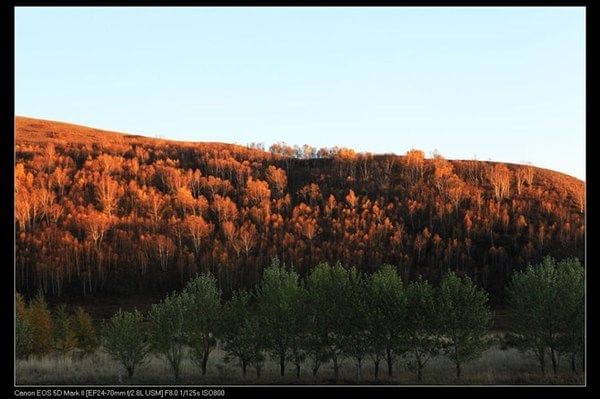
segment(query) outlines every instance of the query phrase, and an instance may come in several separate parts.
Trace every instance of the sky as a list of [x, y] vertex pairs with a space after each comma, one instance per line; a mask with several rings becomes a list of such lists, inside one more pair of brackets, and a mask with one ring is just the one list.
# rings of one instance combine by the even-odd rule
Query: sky
[[428, 156], [435, 150], [448, 159], [475, 159], [519, 163], [530, 163], [585, 179], [585, 9], [581, 7], [381, 8], [178, 8], [16, 7], [15, 12], [15, 112], [19, 115], [69, 122], [105, 129], [187, 141], [217, 141], [244, 144], [261, 141], [267, 148], [274, 142], [321, 147], [342, 146], [370, 152], [403, 154], [411, 148], [422, 149]]

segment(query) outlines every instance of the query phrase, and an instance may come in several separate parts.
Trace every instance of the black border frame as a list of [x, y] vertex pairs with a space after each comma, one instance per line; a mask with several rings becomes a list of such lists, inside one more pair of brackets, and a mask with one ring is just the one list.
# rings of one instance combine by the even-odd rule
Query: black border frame
[[[426, 385], [418, 387], [412, 386], [340, 386], [306, 385], [295, 387], [273, 385], [269, 386], [242, 385], [225, 387], [225, 397], [257, 394], [263, 396], [280, 397], [293, 391], [303, 394], [352, 394], [401, 395], [412, 389], [429, 388], [436, 394], [443, 390], [480, 395], [491, 388], [519, 390], [532, 394], [541, 389], [543, 394], [554, 393], [559, 395], [591, 393], [594, 380], [592, 372], [592, 350], [595, 346], [592, 340], [593, 307], [590, 282], [594, 273], [593, 267], [588, 268], [587, 264], [591, 264], [587, 245], [590, 231], [588, 220], [593, 214], [593, 194], [589, 183], [592, 176], [589, 160], [591, 149], [589, 144], [592, 116], [591, 86], [592, 56], [591, 38], [592, 30], [592, 0], [413, 0], [362, 2], [324, 0], [320, 2], [288, 0], [277, 3], [271, 1], [231, 0], [227, 2], [187, 0], [109, 0], [105, 1], [91, 0], [14, 0], [10, 2], [2, 2], [2, 20], [0, 24], [3, 51], [7, 56], [5, 60], [5, 77], [2, 81], [2, 88], [4, 111], [0, 120], [6, 141], [0, 145], [1, 176], [2, 190], [1, 217], [3, 253], [10, 253], [10, 264], [3, 266], [11, 269], [11, 276], [14, 277], [15, 226], [14, 221], [14, 150], [15, 146], [14, 125], [15, 110], [14, 105], [15, 89], [14, 85], [15, 67], [15, 7], [112, 6], [132, 7], [143, 6], [149, 7], [230, 6], [259, 7], [271, 6], [278, 7], [296, 7], [317, 6], [340, 7], [548, 7], [584, 7], [586, 12], [586, 238], [586, 311], [591, 308], [592, 312], [586, 313], [587, 351], [586, 385], [569, 387], [533, 386], [438, 386]], [[14, 299], [14, 278], [8, 278], [5, 274], [4, 283], [11, 286], [2, 290], [2, 304], [7, 321], [2, 327], [3, 361], [14, 359]], [[20, 393], [33, 393], [37, 398], [36, 390], [70, 389], [103, 389], [97, 386], [70, 388], [66, 386], [14, 386], [15, 362], [11, 367], [4, 368], [3, 374], [10, 382], [6, 393], [7, 397], [18, 397]], [[106, 386], [105, 388], [120, 392], [130, 389], [161, 389], [160, 385], [148, 386]], [[219, 389], [220, 387], [202, 387], [198, 389]]]

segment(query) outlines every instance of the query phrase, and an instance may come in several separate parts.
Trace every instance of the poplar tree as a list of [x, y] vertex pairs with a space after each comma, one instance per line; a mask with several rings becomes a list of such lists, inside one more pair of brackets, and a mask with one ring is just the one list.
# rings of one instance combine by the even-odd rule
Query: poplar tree
[[131, 312], [126, 312], [119, 310], [103, 327], [102, 333], [104, 349], [112, 358], [121, 363], [126, 370], [129, 377], [133, 376], [136, 369], [145, 362], [149, 351], [149, 346], [146, 332], [147, 328], [144, 324], [143, 316], [137, 309]]
[[461, 278], [451, 271], [443, 280], [439, 289], [437, 307], [442, 335], [444, 342], [443, 350], [445, 354], [455, 365], [457, 378], [460, 379], [463, 365], [467, 362], [478, 358], [491, 342], [485, 337], [491, 325], [492, 314], [488, 304], [488, 297], [486, 292], [476, 287], [468, 277]]
[[517, 339], [517, 344], [522, 350], [531, 352], [536, 356], [542, 373], [546, 373], [546, 362], [549, 357], [555, 375], [558, 371], [558, 352], [562, 351], [571, 356], [571, 368], [576, 371], [576, 357], [584, 352], [584, 270], [577, 259], [566, 259], [558, 263], [552, 257], [545, 257], [541, 263], [534, 266], [530, 265], [522, 272], [515, 273], [507, 289], [511, 325]]
[[307, 339], [307, 353], [312, 362], [312, 372], [315, 377], [320, 365], [328, 360], [332, 360], [335, 379], [339, 378], [340, 365], [346, 341], [348, 315], [353, 311], [349, 305], [349, 297], [352, 293], [351, 282], [348, 271], [338, 262], [333, 267], [326, 263], [322, 263], [316, 266], [308, 276], [306, 281], [307, 295], [307, 306], [305, 310], [308, 314], [311, 327]]
[[218, 290], [215, 278], [210, 274], [207, 273], [196, 277], [189, 282], [184, 289], [181, 295], [186, 309], [186, 314], [184, 322], [185, 331], [187, 339], [187, 343], [192, 349], [191, 355], [192, 361], [201, 368], [202, 375], [206, 374], [207, 366], [210, 353], [216, 346], [221, 314], [221, 292]]
[[[401, 337], [405, 324], [405, 318], [407, 309], [405, 292], [402, 281], [393, 265], [383, 265], [381, 269], [376, 272], [371, 276], [368, 288], [369, 324], [368, 329], [373, 353], [381, 352], [387, 364], [388, 374], [391, 378], [393, 372], [393, 365], [399, 353], [403, 351], [401, 344]], [[378, 371], [378, 362], [375, 368], [377, 377]]]
[[246, 375], [247, 367], [252, 364], [259, 364], [265, 359], [261, 349], [260, 334], [260, 328], [258, 318], [250, 309], [250, 303], [251, 295], [245, 291], [235, 292], [231, 299], [224, 307], [222, 321], [222, 342], [223, 348], [226, 352], [225, 361], [229, 362], [234, 359], [238, 359], [244, 378]]
[[184, 301], [181, 297], [174, 293], [169, 295], [161, 302], [152, 306], [149, 312], [149, 317], [151, 324], [149, 338], [151, 348], [162, 355], [166, 360], [173, 372], [175, 379], [179, 379], [181, 362], [183, 358], [186, 343], [185, 318], [188, 317]]
[[409, 359], [409, 365], [417, 372], [417, 381], [422, 381], [422, 376], [423, 370], [430, 359], [439, 353], [440, 346], [439, 335], [439, 314], [436, 308], [435, 295], [435, 289], [426, 281], [420, 278], [408, 285], [406, 289], [406, 310], [403, 339], [407, 352], [406, 354]]
[[264, 271], [262, 279], [257, 289], [257, 304], [262, 327], [264, 331], [268, 350], [278, 360], [281, 377], [285, 374], [285, 368], [291, 354], [292, 342], [297, 333], [297, 324], [298, 314], [301, 310], [298, 305], [301, 292], [298, 275], [293, 271], [287, 271], [277, 258], [273, 258], [269, 267]]

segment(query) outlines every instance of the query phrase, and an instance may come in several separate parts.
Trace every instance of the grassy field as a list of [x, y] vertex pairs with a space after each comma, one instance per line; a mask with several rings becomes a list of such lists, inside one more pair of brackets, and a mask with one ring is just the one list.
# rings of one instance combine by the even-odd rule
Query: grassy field
[[[53, 355], [25, 360], [18, 360], [16, 366], [16, 384], [112, 384], [179, 384], [202, 385], [299, 384], [417, 384], [416, 375], [404, 365], [405, 361], [400, 359], [400, 367], [395, 369], [393, 378], [387, 378], [387, 368], [383, 362], [380, 366], [380, 376], [378, 380], [374, 378], [372, 362], [364, 362], [362, 381], [357, 381], [355, 363], [350, 359], [346, 359], [342, 365], [339, 380], [335, 381], [331, 364], [322, 365], [316, 378], [312, 377], [307, 367], [302, 370], [300, 379], [296, 379], [293, 365], [289, 365], [284, 377], [279, 376], [278, 365], [272, 359], [266, 362], [260, 378], [256, 378], [254, 369], [249, 367], [246, 379], [242, 377], [240, 368], [235, 362], [225, 363], [223, 359], [224, 353], [218, 348], [211, 353], [207, 375], [203, 377], [199, 369], [186, 358], [183, 363], [180, 381], [174, 381], [171, 371], [163, 359], [153, 355], [136, 372], [135, 376], [128, 380], [123, 371], [106, 353], [99, 351], [83, 359]], [[570, 372], [567, 359], [561, 359], [559, 375], [555, 376], [550, 372], [545, 377], [540, 373], [535, 359], [514, 349], [502, 349], [498, 347], [492, 347], [479, 359], [466, 364], [460, 381], [456, 380], [453, 366], [447, 359], [440, 357], [432, 359], [424, 371], [422, 384], [584, 384], [584, 374], [575, 375]]]

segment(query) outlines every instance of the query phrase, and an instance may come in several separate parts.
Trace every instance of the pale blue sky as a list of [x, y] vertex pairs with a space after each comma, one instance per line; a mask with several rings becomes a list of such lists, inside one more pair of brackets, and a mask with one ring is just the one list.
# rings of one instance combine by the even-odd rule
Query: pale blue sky
[[16, 44], [15, 108], [16, 114], [65, 121], [107, 129], [184, 140], [246, 143], [286, 141], [290, 144], [351, 147], [361, 151], [405, 153], [410, 148], [420, 148], [428, 154], [436, 148], [444, 157], [531, 163], [585, 178], [585, 8], [294, 8], [16, 8]]

